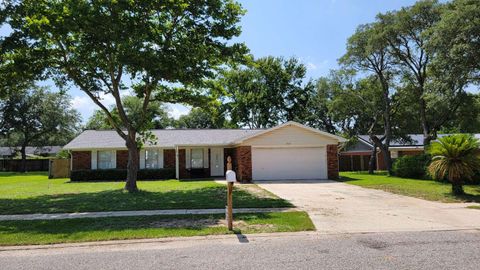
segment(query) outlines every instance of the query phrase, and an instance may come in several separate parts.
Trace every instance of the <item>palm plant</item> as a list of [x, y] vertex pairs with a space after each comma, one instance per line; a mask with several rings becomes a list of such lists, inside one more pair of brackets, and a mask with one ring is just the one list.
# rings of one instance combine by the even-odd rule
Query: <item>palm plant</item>
[[480, 168], [480, 163], [479, 150], [480, 144], [479, 140], [468, 134], [457, 134], [440, 138], [437, 142], [433, 142], [430, 147], [429, 151], [433, 158], [428, 168], [429, 173], [436, 179], [448, 179], [452, 184], [452, 193], [456, 195], [464, 195], [463, 186], [465, 180], [470, 180]]

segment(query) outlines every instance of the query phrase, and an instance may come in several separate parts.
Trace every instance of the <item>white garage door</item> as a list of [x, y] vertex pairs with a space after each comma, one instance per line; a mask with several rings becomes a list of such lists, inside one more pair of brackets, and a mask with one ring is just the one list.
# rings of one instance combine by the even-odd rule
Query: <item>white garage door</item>
[[254, 180], [284, 180], [307, 179], [327, 179], [327, 173], [326, 154], [325, 147], [312, 147], [296, 148], [252, 148], [252, 176]]

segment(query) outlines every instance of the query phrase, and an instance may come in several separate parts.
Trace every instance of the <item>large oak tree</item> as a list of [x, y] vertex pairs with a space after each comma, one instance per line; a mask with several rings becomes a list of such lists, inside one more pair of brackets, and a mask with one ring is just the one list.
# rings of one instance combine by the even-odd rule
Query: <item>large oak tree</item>
[[[94, 103], [104, 112], [119, 135], [125, 140], [128, 153], [127, 178], [125, 188], [132, 192], [137, 190], [136, 180], [139, 167], [139, 150], [142, 145], [141, 137], [147, 130], [150, 119], [146, 118], [149, 103], [153, 98], [161, 102], [168, 101], [197, 102], [204, 93], [202, 86], [203, 79], [214, 76], [216, 68], [246, 52], [245, 45], [229, 42], [230, 39], [240, 34], [240, 29], [237, 25], [244, 11], [241, 6], [232, 0], [200, 0], [196, 1], [178, 0], [39, 0], [9, 0], [2, 9], [2, 15], [13, 30], [11, 36], [42, 52], [46, 56], [43, 63], [50, 72], [59, 76], [65, 82], [71, 82], [91, 98]], [[130, 91], [142, 99], [142, 118], [135, 126], [128, 117], [121, 96], [122, 91]], [[102, 95], [112, 95], [122, 126], [114, 120], [109, 109], [102, 102]]]
[[12, 91], [6, 99], [0, 100], [0, 138], [4, 138], [11, 147], [20, 147], [21, 159], [22, 159], [21, 168], [24, 172], [26, 168], [26, 146], [64, 145], [76, 135], [78, 131], [78, 125], [80, 121], [79, 113], [71, 107], [71, 100], [69, 96], [62, 92], [52, 92], [42, 87], [31, 85], [28, 87]]
[[[393, 137], [393, 130], [392, 115], [395, 109], [395, 102], [393, 98], [395, 92], [392, 86], [392, 83], [395, 72], [394, 60], [389, 51], [388, 44], [383, 34], [383, 30], [381, 24], [368, 24], [359, 26], [354, 34], [349, 38], [347, 44], [347, 53], [339, 60], [344, 66], [372, 74], [380, 87], [379, 98], [379, 102], [375, 102], [376, 99], [370, 100], [370, 106], [376, 111], [372, 117], [371, 126], [368, 131], [369, 136], [375, 147], [379, 148], [383, 154], [386, 167], [389, 173], [392, 173], [392, 161], [389, 149], [391, 141]], [[374, 128], [379, 124], [383, 129], [382, 136], [377, 135]], [[371, 164], [375, 158], [372, 154]]]

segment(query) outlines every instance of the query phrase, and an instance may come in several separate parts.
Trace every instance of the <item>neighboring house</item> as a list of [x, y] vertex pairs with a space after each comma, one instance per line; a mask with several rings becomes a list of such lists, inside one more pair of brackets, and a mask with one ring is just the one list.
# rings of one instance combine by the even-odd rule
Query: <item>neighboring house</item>
[[[344, 138], [302, 125], [295, 122], [289, 122], [269, 129], [258, 130], [238, 129], [196, 129], [152, 130], [153, 134], [157, 137], [156, 145], [148, 144], [140, 152], [140, 169], [175, 168], [177, 179], [216, 177], [225, 176], [227, 157], [230, 156], [239, 181], [247, 182], [253, 180], [333, 179], [338, 178], [338, 154], [337, 147], [340, 142], [345, 142]], [[63, 148], [72, 152], [71, 170], [126, 169], [128, 154], [125, 143], [115, 131], [102, 131], [86, 130]]]
[[[359, 135], [356, 142], [352, 145], [348, 146], [340, 152], [340, 171], [364, 171], [368, 170], [368, 166], [373, 148], [373, 144], [370, 140], [368, 135]], [[393, 160], [401, 156], [422, 154], [424, 151], [423, 138], [423, 134], [408, 134], [409, 139], [408, 141], [400, 140], [392, 140], [389, 149]], [[386, 170], [383, 154], [377, 149], [376, 168], [378, 170]], [[439, 134], [438, 137], [442, 137], [452, 135], [450, 134]], [[480, 134], [474, 134], [475, 137], [480, 139]]]
[[[63, 148], [60, 146], [41, 146], [37, 147], [33, 146], [27, 146], [26, 148], [26, 152], [27, 158], [30, 157], [34, 157], [38, 156], [47, 157], [56, 156], [56, 154]], [[20, 154], [20, 148], [19, 146], [17, 147], [0, 147], [0, 158], [5, 159], [10, 159]]]

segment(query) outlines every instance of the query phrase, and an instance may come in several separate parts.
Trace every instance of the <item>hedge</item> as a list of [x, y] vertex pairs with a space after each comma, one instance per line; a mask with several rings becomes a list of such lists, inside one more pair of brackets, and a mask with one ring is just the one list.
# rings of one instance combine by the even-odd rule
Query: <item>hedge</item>
[[420, 179], [429, 179], [429, 176], [427, 172], [427, 167], [430, 163], [431, 159], [430, 155], [424, 154], [420, 154], [422, 155], [404, 156], [400, 157], [395, 160], [393, 164], [393, 174], [398, 177]]
[[[77, 170], [71, 171], [70, 180], [73, 181], [125, 181], [127, 174], [127, 170], [121, 169], [107, 169], [105, 170]], [[175, 168], [165, 168], [163, 169], [143, 169], [139, 170], [137, 176], [138, 180], [157, 180], [170, 179], [175, 178]]]

